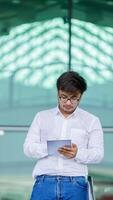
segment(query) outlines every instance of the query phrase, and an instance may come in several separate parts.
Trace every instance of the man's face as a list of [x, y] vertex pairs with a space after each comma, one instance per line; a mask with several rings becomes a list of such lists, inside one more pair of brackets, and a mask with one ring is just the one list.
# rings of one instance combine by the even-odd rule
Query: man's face
[[64, 91], [60, 90], [58, 91], [59, 107], [62, 113], [67, 115], [73, 113], [76, 108], [78, 105], [80, 101], [81, 97], [82, 96], [80, 92], [77, 91], [76, 93], [68, 93]]

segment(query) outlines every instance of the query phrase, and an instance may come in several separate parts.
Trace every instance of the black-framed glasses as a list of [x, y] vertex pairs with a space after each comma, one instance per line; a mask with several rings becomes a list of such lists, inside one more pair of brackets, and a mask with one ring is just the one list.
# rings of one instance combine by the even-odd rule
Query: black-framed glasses
[[75, 104], [75, 103], [79, 102], [80, 98], [76, 97], [70, 97], [70, 98], [66, 96], [59, 96], [59, 99], [64, 103], [66, 103], [69, 99], [71, 103], [71, 104]]

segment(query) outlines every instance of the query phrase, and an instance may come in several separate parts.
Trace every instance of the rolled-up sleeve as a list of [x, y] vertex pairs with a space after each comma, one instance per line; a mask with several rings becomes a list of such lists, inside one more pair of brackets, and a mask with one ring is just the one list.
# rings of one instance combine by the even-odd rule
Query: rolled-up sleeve
[[23, 146], [24, 152], [25, 155], [29, 157], [34, 158], [40, 159], [47, 156], [47, 147], [46, 143], [41, 142], [40, 139], [40, 118], [39, 114], [37, 114], [34, 119], [30, 127], [27, 135]]
[[91, 124], [89, 131], [89, 138], [87, 148], [78, 148], [77, 154], [75, 158], [75, 161], [79, 162], [77, 163], [89, 164], [93, 164], [101, 162], [104, 156], [104, 148], [103, 131], [101, 125], [101, 124], [98, 118], [95, 118]]

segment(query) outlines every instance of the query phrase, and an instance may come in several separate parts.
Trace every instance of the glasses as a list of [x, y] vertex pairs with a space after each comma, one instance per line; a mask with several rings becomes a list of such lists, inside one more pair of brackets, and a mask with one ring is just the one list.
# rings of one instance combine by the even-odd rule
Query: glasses
[[71, 97], [69, 98], [66, 96], [59, 96], [59, 99], [64, 103], [66, 103], [69, 99], [71, 103], [71, 104], [75, 104], [75, 103], [79, 102], [80, 98], [75, 97]]

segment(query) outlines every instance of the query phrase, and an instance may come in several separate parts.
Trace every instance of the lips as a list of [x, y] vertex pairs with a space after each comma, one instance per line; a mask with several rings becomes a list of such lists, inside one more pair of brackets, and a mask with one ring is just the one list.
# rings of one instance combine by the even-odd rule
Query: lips
[[67, 110], [74, 108], [72, 107], [64, 106], [65, 109], [69, 109]]

